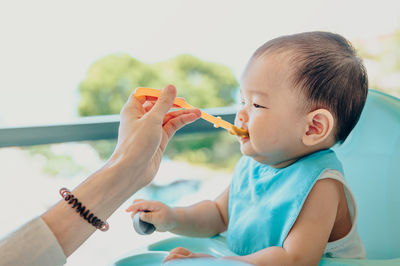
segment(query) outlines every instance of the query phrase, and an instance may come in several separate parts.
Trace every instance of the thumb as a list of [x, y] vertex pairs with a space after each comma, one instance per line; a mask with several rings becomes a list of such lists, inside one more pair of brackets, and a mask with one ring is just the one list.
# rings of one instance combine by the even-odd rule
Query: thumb
[[149, 114], [158, 118], [162, 121], [165, 115], [173, 105], [176, 95], [176, 90], [175, 86], [171, 85], [167, 85], [161, 92], [161, 94], [155, 104], [149, 112]]

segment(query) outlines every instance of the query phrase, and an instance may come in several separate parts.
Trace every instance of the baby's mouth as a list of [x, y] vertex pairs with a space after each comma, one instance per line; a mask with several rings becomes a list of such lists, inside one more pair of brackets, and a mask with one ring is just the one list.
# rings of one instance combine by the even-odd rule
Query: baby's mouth
[[240, 128], [236, 126], [232, 126], [232, 128], [230, 132], [231, 134], [236, 135], [242, 138], [248, 138], [249, 136], [248, 130], [243, 128]]
[[[246, 143], [249, 139], [249, 133], [247, 129], [243, 128], [237, 128], [241, 131], [235, 134], [239, 142], [243, 143], [242, 144]], [[242, 134], [239, 134], [240, 133]]]
[[248, 141], [249, 140], [249, 136], [240, 136], [239, 139], [240, 142], [244, 143]]

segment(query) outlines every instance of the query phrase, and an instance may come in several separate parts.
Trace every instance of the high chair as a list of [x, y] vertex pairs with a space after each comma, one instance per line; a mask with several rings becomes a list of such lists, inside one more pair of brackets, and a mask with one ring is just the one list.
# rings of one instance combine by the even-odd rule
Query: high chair
[[[321, 258], [320, 266], [357, 265], [371, 266], [375, 265], [389, 266], [400, 265], [400, 115], [400, 99], [388, 95], [374, 90], [369, 90], [367, 101], [359, 122], [344, 143], [333, 148], [336, 152], [343, 165], [346, 179], [355, 196], [358, 206], [358, 231], [365, 245], [368, 259], [363, 260], [351, 259]], [[113, 265], [121, 266], [136, 265], [161, 265], [161, 261], [171, 249], [182, 246], [194, 252], [207, 253], [218, 257], [236, 255], [228, 249], [222, 236], [207, 238], [173, 237], [152, 244], [141, 250], [134, 251], [127, 256], [116, 261]], [[168, 265], [247, 265], [236, 261], [199, 259], [179, 260], [169, 262]]]

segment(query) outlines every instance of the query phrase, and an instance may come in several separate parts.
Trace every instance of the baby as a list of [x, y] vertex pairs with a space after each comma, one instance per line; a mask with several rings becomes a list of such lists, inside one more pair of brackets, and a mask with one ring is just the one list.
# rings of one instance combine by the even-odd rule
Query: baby
[[[364, 66], [347, 40], [339, 35], [326, 32], [309, 32], [276, 38], [259, 47], [250, 59], [241, 79], [241, 107], [236, 116], [235, 125], [248, 130], [249, 138], [239, 138], [243, 156], [236, 165], [230, 186], [214, 201], [206, 200], [188, 207], [172, 208], [155, 201], [136, 200], [127, 210], [133, 214], [146, 209], [140, 216], [143, 221], [154, 224], [158, 231], [169, 231], [177, 234], [196, 237], [209, 237], [226, 231], [227, 246], [238, 255], [224, 259], [243, 261], [255, 265], [318, 265], [322, 256], [346, 258], [366, 258], [365, 250], [356, 229], [357, 209], [352, 193], [344, 180], [342, 166], [331, 147], [335, 144], [343, 142], [357, 123], [366, 100], [368, 88], [367, 74]], [[172, 250], [165, 260], [211, 256], [191, 252], [183, 247]]]

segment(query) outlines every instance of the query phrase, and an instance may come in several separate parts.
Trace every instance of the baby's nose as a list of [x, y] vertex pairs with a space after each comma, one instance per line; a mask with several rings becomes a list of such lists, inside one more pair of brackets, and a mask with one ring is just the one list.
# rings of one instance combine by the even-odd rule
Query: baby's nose
[[246, 112], [245, 113], [244, 109], [240, 109], [237, 113], [236, 118], [238, 121], [242, 122], [242, 123], [247, 121], [248, 119]]

